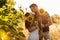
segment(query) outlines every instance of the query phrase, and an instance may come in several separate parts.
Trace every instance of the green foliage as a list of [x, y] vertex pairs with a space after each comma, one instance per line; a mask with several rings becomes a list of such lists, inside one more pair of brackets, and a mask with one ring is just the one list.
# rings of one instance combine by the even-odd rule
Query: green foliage
[[0, 8], [2, 8], [3, 4], [4, 6], [7, 0], [0, 0]]
[[[21, 26], [23, 26], [21, 24], [24, 21], [24, 14], [23, 14], [23, 10], [22, 9], [20, 9], [20, 12], [18, 11], [15, 8], [13, 8], [13, 4], [15, 3], [12, 0], [7, 0], [7, 2], [5, 3], [5, 0], [4, 1], [2, 0], [0, 1], [1, 3], [4, 3], [0, 5], [0, 29], [2, 29], [5, 30], [5, 32], [7, 32], [7, 35], [9, 35], [10, 36], [11, 40], [17, 40], [17, 39], [20, 40], [21, 39], [21, 37], [25, 37], [25, 36], [22, 31], [23, 31], [23, 28], [22, 27], [18, 27], [18, 23], [20, 23]], [[14, 37], [15, 39], [13, 39]], [[4, 6], [2, 7], [2, 6]], [[19, 29], [21, 29], [19, 30]], [[22, 11], [21, 10], [22, 10]], [[21, 21], [20, 20], [21, 20]], [[20, 31], [21, 30], [21, 31]]]

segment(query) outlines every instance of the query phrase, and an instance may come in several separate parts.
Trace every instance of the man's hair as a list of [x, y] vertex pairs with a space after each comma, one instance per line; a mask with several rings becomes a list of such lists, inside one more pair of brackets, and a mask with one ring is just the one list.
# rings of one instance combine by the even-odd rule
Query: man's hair
[[30, 8], [36, 6], [37, 8], [37, 5], [33, 3], [34, 4], [32, 4], [29, 6]]

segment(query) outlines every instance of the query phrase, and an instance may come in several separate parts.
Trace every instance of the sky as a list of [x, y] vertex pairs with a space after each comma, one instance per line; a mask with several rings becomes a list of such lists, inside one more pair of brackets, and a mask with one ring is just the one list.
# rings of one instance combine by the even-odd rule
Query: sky
[[45, 10], [52, 16], [54, 14], [59, 14], [60, 16], [60, 0], [15, 0], [16, 4], [15, 3], [15, 8], [18, 10], [21, 5], [24, 9], [27, 8], [27, 11], [30, 12], [31, 11], [29, 7], [32, 3], [33, 3], [37, 4], [39, 8], [43, 8]]

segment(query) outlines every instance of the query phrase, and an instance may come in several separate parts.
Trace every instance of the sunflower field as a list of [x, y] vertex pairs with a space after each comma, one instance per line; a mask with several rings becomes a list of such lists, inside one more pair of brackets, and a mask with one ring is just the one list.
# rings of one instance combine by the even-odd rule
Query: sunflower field
[[20, 11], [18, 11], [14, 8], [14, 4], [15, 4], [14, 0], [0, 0], [0, 40], [26, 40], [25, 36], [23, 32], [24, 28], [23, 29], [24, 25], [24, 12], [21, 8], [20, 6]]

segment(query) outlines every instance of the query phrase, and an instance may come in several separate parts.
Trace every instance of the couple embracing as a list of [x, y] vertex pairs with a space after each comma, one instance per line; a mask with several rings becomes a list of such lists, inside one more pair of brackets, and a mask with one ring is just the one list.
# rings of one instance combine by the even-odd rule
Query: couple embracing
[[[28, 15], [33, 15], [33, 19], [34, 18], [32, 22], [29, 22], [27, 19], [25, 22], [25, 26], [28, 30], [30, 33], [29, 38], [28, 36], [28, 40], [43, 40], [44, 37], [44, 40], [52, 40], [50, 38], [49, 31], [49, 27], [52, 23], [52, 21], [48, 13], [42, 9], [39, 10], [37, 5], [35, 4], [31, 4], [30, 7], [31, 11], [35, 13], [26, 13], [25, 16], [26, 17], [30, 16]], [[30, 17], [30, 19], [31, 19], [31, 18]]]

